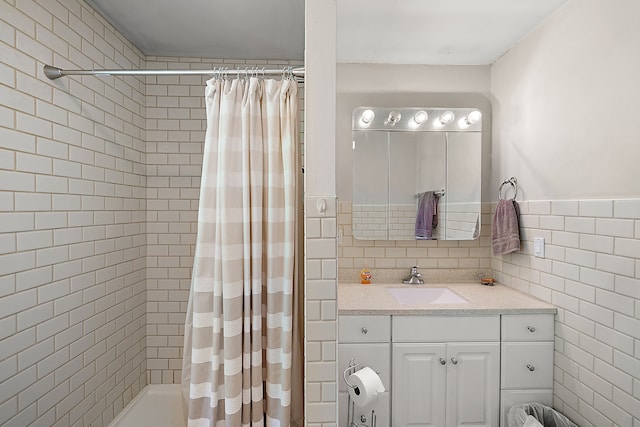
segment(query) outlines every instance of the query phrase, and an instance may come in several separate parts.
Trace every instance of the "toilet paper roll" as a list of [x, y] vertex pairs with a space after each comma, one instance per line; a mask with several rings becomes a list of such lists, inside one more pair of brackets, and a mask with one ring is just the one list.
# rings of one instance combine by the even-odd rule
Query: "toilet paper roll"
[[385, 388], [379, 376], [370, 367], [366, 367], [348, 376], [348, 381], [353, 387], [349, 389], [350, 396], [356, 406], [363, 407], [375, 400], [379, 394], [384, 392]]

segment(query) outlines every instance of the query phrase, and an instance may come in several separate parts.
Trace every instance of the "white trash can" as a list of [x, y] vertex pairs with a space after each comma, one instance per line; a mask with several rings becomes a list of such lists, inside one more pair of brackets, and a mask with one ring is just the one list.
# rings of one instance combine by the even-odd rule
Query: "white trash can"
[[575, 423], [571, 422], [567, 417], [550, 407], [539, 403], [531, 402], [512, 406], [507, 413], [507, 427], [578, 427]]

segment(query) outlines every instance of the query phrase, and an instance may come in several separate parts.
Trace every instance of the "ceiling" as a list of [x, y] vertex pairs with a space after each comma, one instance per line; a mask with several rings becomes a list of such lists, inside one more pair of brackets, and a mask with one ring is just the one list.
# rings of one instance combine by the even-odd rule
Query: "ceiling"
[[99, 13], [146, 55], [236, 59], [303, 59], [304, 45], [304, 0], [84, 0]]
[[[537, 25], [561, 6], [566, 0], [337, 0], [337, 62], [472, 65], [491, 64], [513, 46]], [[242, 59], [267, 59], [304, 60], [304, 0], [298, 0], [84, 0], [146, 55]]]

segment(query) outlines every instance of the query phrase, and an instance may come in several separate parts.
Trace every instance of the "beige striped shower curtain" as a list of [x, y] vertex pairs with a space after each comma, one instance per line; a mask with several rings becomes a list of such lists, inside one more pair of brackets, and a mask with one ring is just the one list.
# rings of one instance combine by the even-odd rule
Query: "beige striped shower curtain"
[[282, 426], [299, 425], [295, 418], [301, 418], [301, 377], [292, 374], [294, 265], [295, 260], [297, 141], [297, 83], [293, 80], [252, 79], [213, 79], [208, 81], [205, 93], [207, 121], [198, 220], [198, 229], [191, 287], [185, 327], [185, 341], [182, 378], [188, 427]]

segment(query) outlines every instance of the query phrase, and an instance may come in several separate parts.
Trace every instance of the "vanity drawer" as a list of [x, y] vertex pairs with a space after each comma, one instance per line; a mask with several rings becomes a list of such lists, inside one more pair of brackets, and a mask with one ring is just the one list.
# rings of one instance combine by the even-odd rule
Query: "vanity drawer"
[[532, 389], [553, 388], [553, 360], [554, 342], [538, 342], [526, 343], [510, 342], [502, 344], [501, 367], [501, 378], [502, 388], [509, 389]]
[[[361, 365], [357, 369], [367, 366], [376, 372], [380, 377], [386, 390], [389, 391], [391, 387], [390, 363], [391, 353], [390, 343], [370, 343], [366, 344], [339, 344], [338, 349], [338, 373], [339, 391], [347, 391], [347, 387], [342, 375], [349, 366], [349, 362], [353, 359]], [[346, 376], [352, 373], [351, 370]]]
[[502, 341], [549, 341], [554, 339], [554, 314], [540, 314], [538, 315], [502, 315]]
[[500, 341], [500, 317], [496, 316], [393, 316], [393, 342], [437, 342], [460, 341]]
[[390, 342], [390, 316], [343, 316], [338, 319], [339, 334], [338, 341], [341, 342]]

